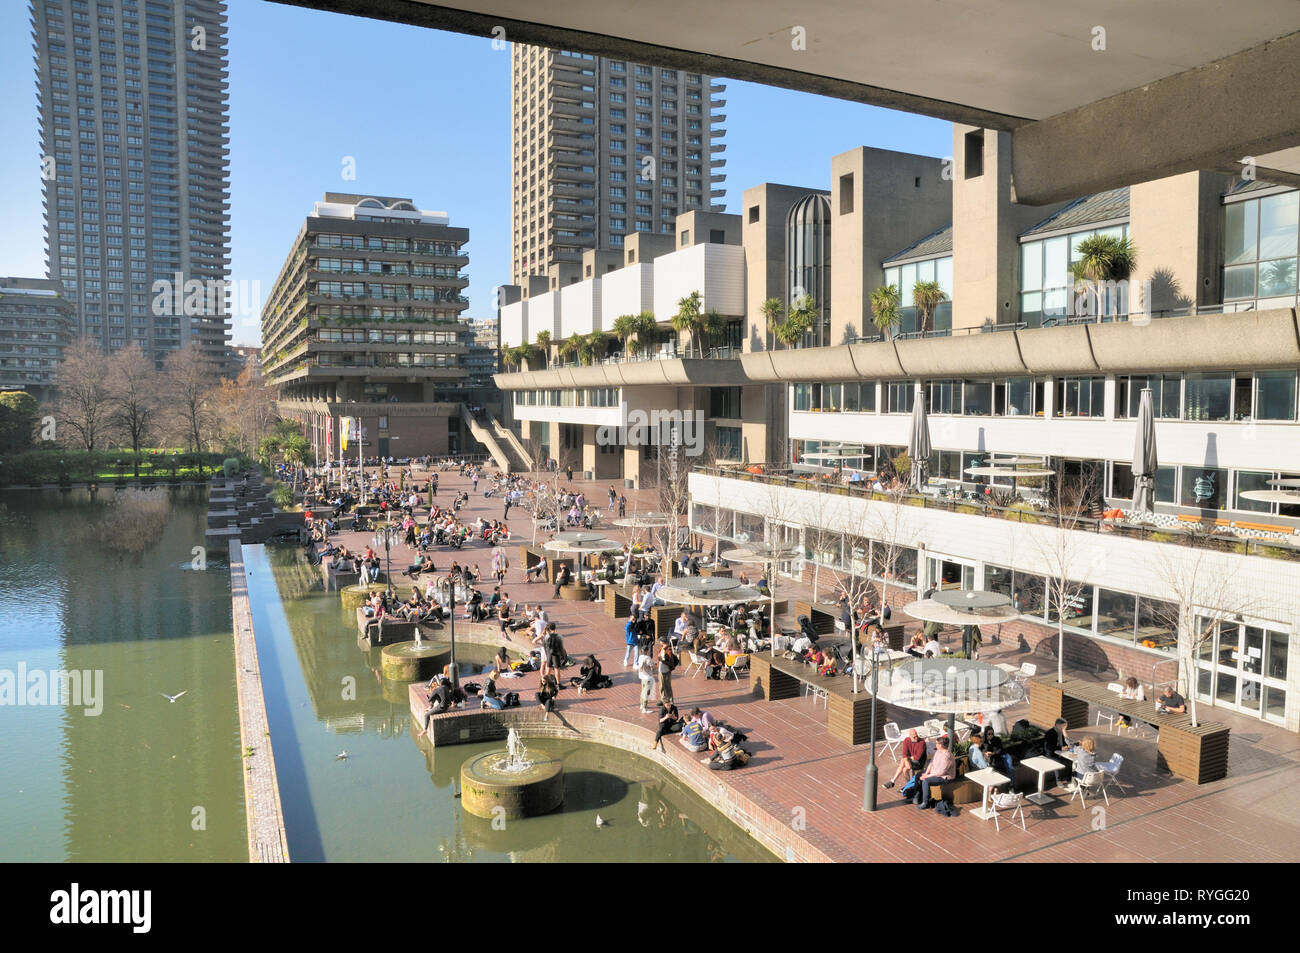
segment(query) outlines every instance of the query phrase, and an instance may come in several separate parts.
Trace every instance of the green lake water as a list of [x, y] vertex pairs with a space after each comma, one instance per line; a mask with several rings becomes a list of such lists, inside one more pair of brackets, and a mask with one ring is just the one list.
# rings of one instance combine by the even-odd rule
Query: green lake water
[[[6, 491], [0, 500], [0, 677], [74, 669], [102, 673], [102, 711], [95, 715], [73, 706], [0, 704], [0, 861], [243, 861], [247, 855], [233, 659], [228, 567], [223, 562], [198, 571], [192, 568], [193, 547], [202, 545], [206, 519], [206, 492], [197, 488], [168, 489], [173, 510], [160, 539], [140, 555], [107, 555], [90, 528], [115, 491], [107, 487], [93, 496], [87, 491]], [[186, 692], [173, 704], [161, 696]]]

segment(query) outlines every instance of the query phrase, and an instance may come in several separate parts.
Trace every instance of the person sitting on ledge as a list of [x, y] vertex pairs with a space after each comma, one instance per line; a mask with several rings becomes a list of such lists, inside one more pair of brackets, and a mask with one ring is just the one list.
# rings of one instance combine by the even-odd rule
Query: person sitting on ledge
[[545, 712], [544, 721], [549, 719], [549, 714], [555, 711], [555, 700], [559, 690], [558, 681], [554, 674], [548, 673], [541, 678], [536, 696], [539, 705], [543, 707]]
[[904, 783], [921, 770], [924, 766], [928, 757], [928, 750], [924, 740], [920, 739], [916, 728], [911, 728], [901, 744], [901, 758], [894, 776], [883, 785], [887, 790], [893, 787], [902, 775]]
[[1161, 713], [1168, 713], [1183, 714], [1187, 712], [1187, 707], [1185, 698], [1177, 693], [1172, 685], [1167, 685], [1158, 698], [1157, 711]]
[[[1125, 681], [1120, 696], [1126, 699], [1142, 701], [1146, 699], [1144, 688], [1135, 676], [1129, 676]], [[1120, 715], [1120, 726], [1127, 728], [1132, 728], [1132, 719], [1126, 715]]]
[[555, 580], [553, 597], [559, 600], [561, 587], [568, 586], [572, 581], [573, 577], [568, 564], [564, 562], [561, 566]]
[[929, 766], [921, 776], [920, 785], [913, 802], [920, 810], [934, 807], [935, 801], [931, 796], [931, 786], [955, 779], [955, 761], [949, 749], [949, 740], [947, 736], [940, 736], [937, 740], [934, 754]]
[[418, 552], [412, 564], [402, 573], [412, 578], [416, 578], [422, 571], [437, 571], [430, 560], [429, 561], [423, 552]]

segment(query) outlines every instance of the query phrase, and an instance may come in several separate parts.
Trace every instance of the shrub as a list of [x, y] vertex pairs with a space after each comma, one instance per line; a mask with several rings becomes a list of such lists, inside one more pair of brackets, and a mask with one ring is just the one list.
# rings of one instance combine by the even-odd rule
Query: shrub
[[293, 504], [294, 500], [292, 491], [290, 487], [283, 485], [278, 485], [271, 490], [270, 494], [270, 498], [274, 506], [282, 510], [290, 508]]
[[224, 460], [222, 464], [223, 473], [228, 478], [236, 476], [240, 470], [240, 463], [238, 459], [231, 457]]

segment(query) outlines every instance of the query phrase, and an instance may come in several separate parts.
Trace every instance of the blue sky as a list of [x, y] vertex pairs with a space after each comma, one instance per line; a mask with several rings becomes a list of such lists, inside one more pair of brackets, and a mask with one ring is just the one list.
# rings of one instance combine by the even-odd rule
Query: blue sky
[[[232, 281], [259, 282], [265, 298], [306, 215], [325, 190], [410, 196], [420, 208], [448, 211], [452, 224], [470, 229], [470, 315], [489, 318], [494, 312], [494, 288], [509, 280], [510, 226], [509, 53], [492, 49], [490, 40], [308, 10], [257, 0], [231, 0], [229, 14]], [[737, 213], [742, 190], [765, 181], [829, 188], [829, 157], [860, 144], [943, 157], [951, 153], [951, 126], [947, 122], [726, 79], [726, 210]], [[34, 65], [26, 1], [0, 0], [0, 206], [0, 275], [45, 275]], [[234, 327], [234, 343], [256, 343], [259, 337], [256, 316], [239, 316]], [[355, 158], [356, 180], [342, 179], [344, 157]]]

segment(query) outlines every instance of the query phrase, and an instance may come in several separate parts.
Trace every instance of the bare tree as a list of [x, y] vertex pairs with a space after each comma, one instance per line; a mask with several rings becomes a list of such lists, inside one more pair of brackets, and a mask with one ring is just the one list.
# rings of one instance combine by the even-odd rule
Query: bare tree
[[[218, 374], [212, 362], [201, 351], [196, 344], [191, 344], [167, 357], [164, 368], [163, 389], [168, 406], [172, 433], [197, 454], [203, 450], [215, 422], [213, 393], [219, 382]], [[202, 463], [199, 457], [199, 472], [202, 477]]]
[[221, 421], [220, 438], [224, 447], [247, 456], [255, 456], [264, 438], [270, 433], [278, 418], [273, 401], [263, 379], [253, 376], [251, 369], [245, 368], [235, 380], [223, 379], [213, 398], [217, 419]]
[[1239, 561], [1214, 549], [1208, 535], [1191, 534], [1188, 538], [1188, 545], [1160, 544], [1155, 566], [1166, 600], [1158, 605], [1157, 618], [1176, 632], [1177, 641], [1178, 679], [1194, 726], [1199, 724], [1196, 699], [1197, 659], [1202, 647], [1213, 640], [1216, 629], [1236, 616], [1264, 611], [1248, 583], [1239, 576]]
[[1083, 528], [1098, 490], [1095, 482], [1100, 478], [1097, 470], [1088, 472], [1076, 483], [1067, 482], [1059, 469], [1054, 479], [1054, 507], [1046, 519], [1052, 525], [1048, 533], [1037, 535], [1037, 554], [1044, 571], [1049, 618], [1055, 617], [1057, 636], [1058, 683], [1063, 681], [1064, 661], [1064, 623], [1067, 618], [1081, 614], [1083, 592], [1090, 587], [1091, 561], [1085, 550]]
[[138, 345], [133, 344], [112, 355], [109, 361], [107, 386], [112, 407], [111, 420], [130, 445], [134, 455], [134, 476], [139, 478], [139, 453], [147, 438], [154, 430], [159, 407], [158, 374], [153, 363]]
[[900, 559], [914, 533], [906, 502], [907, 488], [899, 481], [882, 492], [872, 493], [872, 500], [884, 505], [872, 508], [873, 514], [866, 534], [871, 540], [870, 550], [871, 572], [880, 578], [880, 607], [882, 615], [888, 602], [889, 581], [897, 578]]
[[91, 451], [106, 444], [113, 430], [113, 410], [109, 382], [109, 362], [103, 351], [86, 337], [73, 341], [64, 351], [57, 375], [58, 397], [54, 408], [57, 425], [73, 438], [69, 441], [65, 437], [62, 442]]

